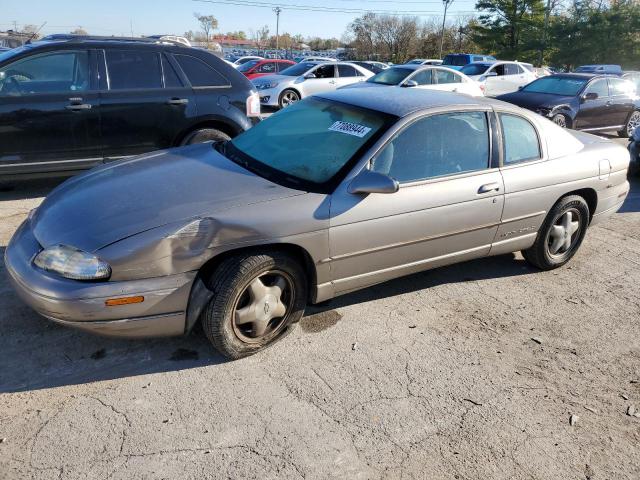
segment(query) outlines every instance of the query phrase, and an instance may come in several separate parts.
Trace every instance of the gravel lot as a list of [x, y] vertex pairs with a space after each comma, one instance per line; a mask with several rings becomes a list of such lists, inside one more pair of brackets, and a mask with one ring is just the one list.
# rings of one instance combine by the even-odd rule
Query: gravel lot
[[[355, 479], [640, 479], [640, 418], [626, 413], [632, 404], [640, 411], [640, 182], [635, 182], [625, 207], [608, 223], [590, 230], [581, 250], [568, 267], [544, 274], [528, 267], [519, 254], [475, 261], [408, 277], [340, 298], [311, 311], [294, 334], [261, 354], [236, 362], [223, 362], [198, 330], [186, 338], [139, 341], [114, 341], [62, 328], [41, 318], [20, 302], [8, 284], [3, 264], [0, 268], [0, 478], [77, 479], [326, 478]], [[28, 182], [0, 195], [0, 252], [15, 229], [57, 182]]]

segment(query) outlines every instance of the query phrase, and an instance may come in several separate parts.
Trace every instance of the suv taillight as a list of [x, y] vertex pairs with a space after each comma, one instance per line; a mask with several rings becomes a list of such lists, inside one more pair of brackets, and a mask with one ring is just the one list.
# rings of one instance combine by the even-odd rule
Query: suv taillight
[[246, 113], [247, 117], [259, 117], [261, 113], [260, 98], [257, 92], [253, 92], [246, 100]]

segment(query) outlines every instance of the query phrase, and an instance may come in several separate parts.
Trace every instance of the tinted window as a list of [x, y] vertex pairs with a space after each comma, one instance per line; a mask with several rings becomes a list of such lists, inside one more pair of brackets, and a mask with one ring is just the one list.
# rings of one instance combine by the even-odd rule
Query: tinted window
[[609, 83], [611, 94], [613, 96], [632, 96], [635, 91], [635, 85], [628, 81], [620, 79], [610, 78]]
[[258, 67], [257, 70], [258, 73], [275, 73], [276, 71], [276, 64], [273, 62], [266, 62]]
[[469, 64], [462, 68], [461, 71], [463, 74], [470, 76], [482, 75], [488, 70], [489, 66], [485, 64]]
[[437, 70], [435, 73], [437, 79], [437, 83], [440, 84], [461, 83], [461, 77], [455, 73], [451, 71], [441, 70]]
[[313, 71], [313, 73], [316, 77], [317, 78], [334, 78], [335, 76], [335, 69], [334, 65], [321, 65]]
[[162, 88], [162, 74], [160, 64], [160, 59], [158, 53], [150, 51], [116, 50], [107, 50], [105, 51], [109, 80], [109, 86], [110, 90]]
[[165, 88], [178, 88], [183, 86], [178, 76], [173, 67], [163, 55], [162, 57], [162, 65], [164, 76], [164, 84]]
[[467, 55], [453, 54], [449, 54], [445, 56], [443, 61], [443, 65], [463, 66], [469, 63], [469, 59]]
[[0, 96], [17, 96], [38, 93], [69, 92], [87, 91], [90, 86], [90, 75], [88, 55], [87, 51], [67, 51], [33, 56], [14, 62], [0, 69]]
[[353, 67], [349, 65], [338, 65], [338, 73], [339, 77], [354, 77], [358, 76], [358, 74], [357, 70]]
[[432, 69], [427, 69], [418, 72], [408, 79], [415, 81], [419, 85], [428, 85], [432, 84]]
[[[417, 121], [400, 132], [374, 159], [372, 169], [390, 176], [401, 182], [408, 182], [471, 171], [487, 169], [489, 157], [489, 134], [486, 115], [480, 112], [465, 112], [431, 116]], [[455, 142], [451, 137], [451, 132], [455, 132]]]
[[257, 65], [257, 64], [261, 62], [261, 60], [252, 60], [244, 63], [237, 67], [238, 72], [247, 72]]
[[281, 71], [281, 75], [294, 76], [299, 76], [304, 74], [316, 65], [315, 63], [305, 62], [304, 62], [291, 66]]
[[514, 64], [505, 64], [504, 67], [504, 75], [514, 75], [518, 74], [523, 73], [523, 71], [518, 65]]
[[523, 91], [534, 93], [546, 93], [550, 94], [572, 96], [576, 95], [584, 86], [587, 80], [558, 76], [553, 75], [538, 79], [529, 84], [523, 88]]
[[215, 87], [222, 86], [227, 86], [231, 84], [224, 76], [200, 59], [187, 55], [177, 55], [173, 55], [180, 65], [193, 87], [204, 87], [211, 86]]
[[536, 131], [532, 124], [524, 118], [507, 114], [499, 114], [503, 131], [504, 143], [504, 164], [507, 165], [523, 161], [537, 159], [541, 156], [538, 138]]
[[585, 91], [585, 93], [597, 93], [599, 97], [609, 97], [609, 92], [608, 87], [606, 79], [600, 79], [593, 82], [589, 85]]

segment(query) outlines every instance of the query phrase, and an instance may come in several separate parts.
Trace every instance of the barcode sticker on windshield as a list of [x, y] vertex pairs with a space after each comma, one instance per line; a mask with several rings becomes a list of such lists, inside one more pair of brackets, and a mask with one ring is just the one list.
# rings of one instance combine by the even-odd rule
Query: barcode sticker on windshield
[[329, 131], [334, 131], [343, 133], [355, 136], [361, 138], [368, 134], [371, 130], [371, 128], [361, 125], [354, 123], [347, 122], [341, 121], [337, 121], [329, 127]]

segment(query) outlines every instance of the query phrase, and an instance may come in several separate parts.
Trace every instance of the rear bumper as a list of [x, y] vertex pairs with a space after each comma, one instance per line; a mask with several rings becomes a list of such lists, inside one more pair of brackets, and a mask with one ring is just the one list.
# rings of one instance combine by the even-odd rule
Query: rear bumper
[[[180, 335], [185, 333], [186, 314], [190, 293], [197, 272], [190, 272], [162, 277], [131, 281], [105, 282], [85, 282], [70, 280], [42, 271], [33, 265], [33, 259], [41, 248], [32, 233], [27, 219], [16, 231], [5, 252], [5, 264], [12, 284], [21, 299], [41, 315], [61, 324], [105, 335], [128, 337], [147, 337]], [[107, 307], [104, 302], [110, 298], [119, 298], [128, 296], [143, 296], [145, 301], [135, 304]]]

